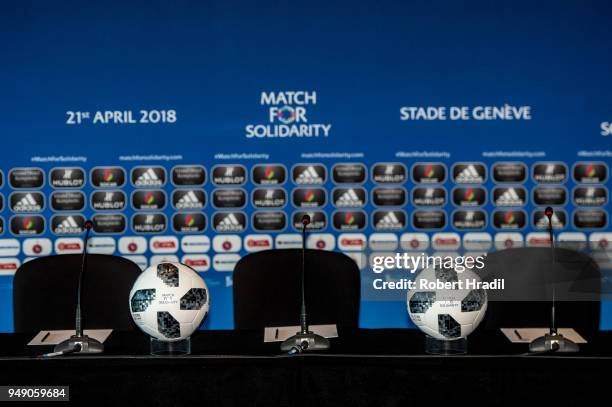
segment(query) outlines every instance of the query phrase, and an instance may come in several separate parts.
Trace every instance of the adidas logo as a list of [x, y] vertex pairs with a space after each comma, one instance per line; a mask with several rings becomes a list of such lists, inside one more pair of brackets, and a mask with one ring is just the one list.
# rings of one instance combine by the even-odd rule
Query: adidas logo
[[42, 204], [35, 199], [31, 193], [27, 193], [26, 195], [21, 198], [18, 202], [14, 203], [12, 210], [15, 212], [36, 212], [42, 210]]
[[137, 178], [134, 183], [137, 186], [159, 186], [163, 184], [162, 180], [159, 177], [153, 168], [149, 168], [139, 176]]
[[[535, 227], [539, 229], [544, 229], [548, 228], [549, 224], [549, 221], [547, 217], [543, 214], [542, 215], [537, 221]], [[557, 213], [553, 213], [553, 214], [550, 221], [552, 224], [553, 229], [563, 228], [564, 226], [563, 222], [561, 222], [561, 221], [557, 215]]]
[[480, 183], [484, 181], [483, 176], [479, 174], [474, 165], [470, 164], [459, 173], [455, 178], [455, 182], [460, 183]]
[[82, 232], [82, 228], [75, 220], [73, 216], [68, 216], [55, 226], [54, 233], [59, 234], [79, 234]]
[[323, 178], [319, 175], [313, 166], [309, 166], [303, 170], [295, 180], [296, 184], [321, 184], [324, 182]]
[[237, 216], [233, 213], [229, 213], [218, 222], [215, 227], [216, 231], [221, 232], [241, 232], [244, 230], [245, 226], [238, 220]]
[[203, 203], [199, 200], [197, 196], [193, 190], [188, 191], [176, 202], [175, 207], [178, 209], [199, 209], [203, 207]]
[[360, 207], [364, 205], [363, 199], [360, 199], [354, 189], [348, 189], [341, 195], [336, 200], [335, 205], [338, 207]]
[[525, 204], [524, 200], [520, 198], [520, 197], [514, 188], [508, 188], [497, 198], [495, 204], [498, 206], [521, 206]]
[[404, 226], [402, 222], [398, 218], [394, 212], [386, 212], [376, 223], [375, 228], [379, 230], [393, 230], [402, 229]]

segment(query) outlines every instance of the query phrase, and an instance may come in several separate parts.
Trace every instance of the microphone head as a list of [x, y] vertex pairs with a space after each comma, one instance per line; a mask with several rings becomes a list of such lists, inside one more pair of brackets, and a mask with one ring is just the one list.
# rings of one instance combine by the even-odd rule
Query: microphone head
[[544, 212], [547, 217], [550, 218], [552, 217], [554, 212], [552, 207], [549, 206], [545, 208]]
[[307, 214], [306, 214], [302, 217], [301, 224], [305, 226], [309, 224], [310, 224], [311, 220], [310, 216]]
[[93, 222], [90, 220], [86, 220], [86, 222], [84, 224], [84, 228], [87, 229], [91, 229], [93, 226]]

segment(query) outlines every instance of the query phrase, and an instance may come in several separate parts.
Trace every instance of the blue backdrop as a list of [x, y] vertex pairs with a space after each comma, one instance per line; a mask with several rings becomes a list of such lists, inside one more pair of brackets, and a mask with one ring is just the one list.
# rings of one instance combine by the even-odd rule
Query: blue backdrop
[[[51, 246], [51, 253], [62, 252], [72, 229], [61, 229], [64, 214], [90, 217], [108, 212], [93, 207], [93, 191], [122, 190], [128, 203], [109, 212], [125, 216], [125, 231], [117, 234], [98, 232], [95, 237], [111, 237], [114, 254], [131, 255], [121, 247], [120, 237], [141, 236], [146, 239], [144, 262], [157, 254], [192, 257], [211, 288], [212, 309], [207, 328], [232, 328], [231, 272], [217, 270], [236, 258], [215, 256], [236, 250], [236, 241], [222, 238], [215, 249], [214, 236], [235, 234], [216, 231], [215, 213], [228, 211], [245, 213], [246, 228], [238, 233], [241, 255], [247, 254], [247, 235], [295, 234], [290, 220], [299, 205], [314, 210], [310, 196], [297, 203], [291, 198], [300, 181], [291, 177], [294, 164], [321, 163], [327, 172], [322, 187], [327, 197], [321, 209], [327, 215], [325, 229], [315, 233], [331, 234], [334, 247], [339, 250], [341, 227], [354, 228], [346, 213], [335, 229], [332, 216], [343, 209], [333, 199], [333, 189], [343, 185], [332, 177], [335, 163], [363, 163], [367, 179], [361, 184], [350, 179], [349, 187], [365, 188], [367, 199], [363, 206], [367, 223], [354, 232], [370, 237], [376, 233], [427, 233], [488, 233], [491, 237], [508, 231], [494, 225], [493, 189], [505, 180], [492, 177], [496, 162], [524, 162], [526, 177], [509, 183], [526, 187], [527, 201], [517, 209], [526, 214], [526, 226], [515, 232], [527, 239], [539, 206], [533, 199], [535, 163], [566, 163], [567, 175], [557, 183], [568, 198], [554, 204], [568, 215], [559, 232], [580, 232], [586, 240], [606, 239], [609, 224], [575, 224], [574, 210], [602, 211], [608, 202], [584, 208], [574, 200], [574, 188], [594, 183], [607, 194], [612, 137], [611, 12], [610, 2], [381, 1], [377, 2], [185, 1], [147, 1], [110, 1], [95, 5], [78, 2], [13, 2], [0, 4], [0, 134], [2, 141], [2, 271], [0, 279], [0, 331], [12, 331], [11, 282], [15, 266]], [[286, 205], [278, 210], [287, 213], [285, 230], [254, 230], [254, 213], [275, 210], [257, 208], [252, 199], [254, 166], [280, 163], [286, 170]], [[487, 225], [477, 230], [463, 230], [452, 223], [453, 212], [462, 208], [450, 198], [456, 185], [451, 172], [455, 163], [483, 163], [487, 178], [477, 183], [489, 196], [481, 206]], [[439, 230], [415, 230], [413, 214], [420, 209], [411, 196], [420, 179], [413, 179], [412, 166], [422, 164], [426, 174], [431, 163], [442, 163], [448, 172], [438, 185], [449, 195], [437, 209], [446, 213], [447, 221]], [[407, 327], [409, 321], [401, 297], [375, 299], [365, 288], [360, 321], [363, 327]], [[390, 206], [374, 204], [374, 189], [383, 186], [372, 177], [376, 163], [401, 163], [407, 168], [406, 180], [393, 187], [405, 188], [406, 200]], [[84, 184], [65, 191], [82, 191], [85, 196], [83, 209], [52, 204], [52, 193], [65, 190], [52, 185], [52, 168], [77, 167], [85, 171]], [[136, 233], [133, 215], [140, 213], [165, 213], [168, 224], [160, 236], [178, 236], [165, 252], [152, 244], [153, 235]], [[470, 120], [418, 120], [401, 115], [401, 107], [446, 107], [447, 114], [452, 106], [464, 106]], [[248, 137], [249, 126], [260, 126], [261, 135], [269, 126], [298, 124], [309, 132], [319, 131], [318, 137]], [[207, 197], [204, 209], [181, 210], [171, 203], [174, 190], [203, 189]], [[203, 165], [207, 176], [203, 186], [172, 183], [174, 166]], [[213, 166], [238, 164], [246, 169], [244, 185], [214, 184]], [[475, 120], [476, 106], [528, 107], [528, 116]], [[91, 170], [101, 166], [103, 178], [112, 165], [125, 169], [126, 184], [113, 189], [93, 182]], [[189, 229], [173, 230], [173, 215], [184, 212], [206, 214], [206, 225], [202, 233]], [[132, 183], [133, 168], [162, 166], [167, 180], [161, 185]], [[132, 192], [142, 190], [165, 191], [165, 208], [133, 206]], [[213, 204], [214, 190], [222, 188], [245, 191], [247, 201], [220, 209]], [[405, 211], [405, 226], [385, 231], [374, 211]], [[262, 105], [262, 93], [308, 91], [309, 102], [278, 100]], [[211, 238], [211, 247], [189, 254], [182, 245], [184, 236], [203, 234]], [[105, 111], [132, 111], [134, 123], [98, 120]], [[42, 191], [43, 207], [18, 205], [27, 196], [15, 193]], [[612, 308], [603, 303], [602, 328], [612, 328]], [[42, 169], [43, 185], [38, 189], [38, 172], [14, 170], [22, 167]], [[218, 193], [220, 202], [242, 193]], [[37, 216], [41, 215], [46, 227], [38, 233]], [[329, 236], [323, 236], [320, 243], [330, 245]], [[143, 194], [144, 201], [162, 198]], [[140, 123], [143, 109], [149, 123]]]

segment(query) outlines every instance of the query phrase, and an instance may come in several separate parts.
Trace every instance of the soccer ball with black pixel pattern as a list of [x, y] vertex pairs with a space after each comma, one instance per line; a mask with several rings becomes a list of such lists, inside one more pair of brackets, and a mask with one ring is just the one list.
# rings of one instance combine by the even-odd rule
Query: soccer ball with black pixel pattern
[[180, 263], [163, 262], [149, 267], [142, 272], [135, 282], [130, 293], [129, 304], [132, 317], [138, 327], [152, 337], [162, 341], [177, 341], [187, 338], [197, 329], [208, 314], [210, 301], [208, 288], [204, 280], [190, 267]]

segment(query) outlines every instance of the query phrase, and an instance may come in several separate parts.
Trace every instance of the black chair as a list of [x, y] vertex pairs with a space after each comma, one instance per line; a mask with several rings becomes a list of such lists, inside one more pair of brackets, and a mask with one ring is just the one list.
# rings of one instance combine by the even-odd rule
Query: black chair
[[557, 328], [570, 327], [588, 338], [598, 332], [600, 315], [601, 276], [597, 263], [587, 254], [563, 248], [555, 248], [555, 263], [552, 262], [551, 248], [532, 248], [505, 249], [487, 255], [484, 269], [478, 272], [486, 282], [498, 278], [505, 278], [505, 290], [489, 291], [488, 308], [483, 325], [486, 330], [496, 330], [502, 327], [549, 327], [551, 315], [552, 282], [556, 288], [556, 312]]
[[[283, 249], [262, 251], [245, 256], [235, 265], [233, 295], [235, 328], [257, 330], [265, 327], [299, 325], [301, 298], [300, 282], [301, 276], [301, 249]], [[335, 324], [340, 328], [357, 328], [359, 317], [360, 289], [360, 273], [356, 263], [343, 253], [307, 249], [305, 257], [306, 272], [305, 277], [305, 290], [309, 324]]]
[[[74, 329], [78, 278], [81, 265], [81, 254], [59, 255], [38, 258], [25, 263], [16, 272], [13, 282], [14, 332], [37, 332], [44, 329]], [[82, 301], [83, 329], [113, 329], [121, 331], [127, 331], [135, 329], [129, 310], [129, 293], [141, 270], [135, 263], [122, 257], [94, 254], [88, 254], [87, 267], [83, 278]]]

